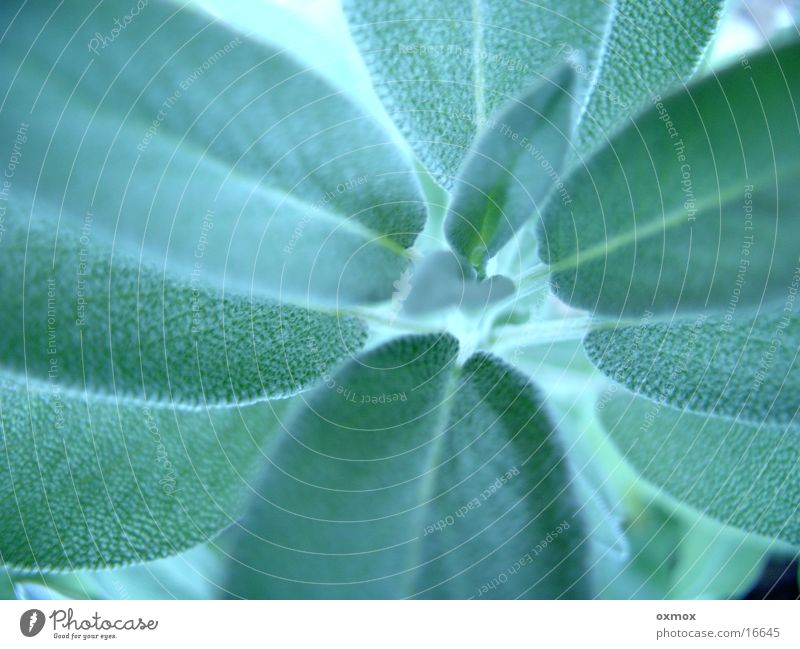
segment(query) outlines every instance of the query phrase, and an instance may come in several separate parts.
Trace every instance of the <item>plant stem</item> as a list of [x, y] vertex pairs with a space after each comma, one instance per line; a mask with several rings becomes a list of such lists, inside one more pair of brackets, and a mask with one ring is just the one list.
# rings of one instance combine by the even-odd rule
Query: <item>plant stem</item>
[[495, 334], [495, 348], [502, 352], [518, 347], [551, 344], [563, 341], [582, 339], [592, 327], [593, 320], [589, 317], [575, 317], [562, 319], [536, 322], [507, 332], [500, 331]]
[[536, 264], [536, 265], [527, 270], [526, 272], [518, 277], [516, 281], [521, 290], [531, 285], [538, 286], [540, 285], [542, 279], [546, 278], [550, 273], [550, 267], [546, 264]]
[[375, 310], [363, 308], [342, 308], [336, 311], [337, 315], [347, 315], [356, 317], [389, 327], [393, 329], [410, 331], [422, 333], [430, 333], [442, 331], [442, 326], [428, 325], [398, 317], [388, 316]]

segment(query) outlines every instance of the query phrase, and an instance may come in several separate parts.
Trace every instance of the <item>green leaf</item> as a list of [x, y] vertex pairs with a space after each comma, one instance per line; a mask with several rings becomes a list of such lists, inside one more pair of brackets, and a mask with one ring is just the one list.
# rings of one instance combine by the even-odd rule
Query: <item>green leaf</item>
[[[786, 311], [735, 320], [724, 316], [711, 317], [699, 316], [691, 323], [651, 323], [645, 320], [639, 325], [596, 330], [588, 334], [584, 342], [589, 357], [602, 371], [634, 392], [682, 409], [728, 417], [753, 423], [789, 423], [796, 419], [800, 405], [800, 363], [796, 357], [800, 348], [800, 317]], [[795, 293], [800, 284], [800, 267], [793, 283]]]
[[[276, 53], [217, 26], [210, 17], [152, 2], [110, 37], [101, 38], [114, 24], [113, 8], [2, 5], [6, 23], [10, 23], [0, 71], [9, 89], [0, 112], [0, 130], [14, 144], [2, 188], [0, 298], [0, 440], [5, 460], [0, 471], [0, 561], [27, 569], [101, 567], [167, 556], [210, 538], [234, 520], [241, 494], [258, 462], [274, 411], [284, 405], [254, 402], [296, 393], [314, 381], [365, 340], [365, 325], [333, 311], [297, 306], [263, 296], [278, 292], [268, 272], [249, 295], [228, 289], [213, 272], [228, 272], [227, 258], [241, 264], [229, 287], [251, 283], [262, 270], [247, 246], [262, 248], [292, 279], [304, 279], [293, 265], [279, 261], [275, 247], [287, 244], [267, 228], [271, 218], [296, 227], [292, 214], [302, 216], [302, 228], [288, 231], [298, 240], [290, 254], [310, 268], [308, 250], [301, 254], [299, 239], [312, 243], [318, 213], [325, 219], [327, 231], [355, 232], [362, 247], [369, 226], [381, 231], [368, 235], [386, 253], [405, 265], [403, 246], [410, 244], [422, 220], [412, 176], [383, 133], [341, 96]], [[371, 173], [399, 175], [392, 188], [381, 194], [381, 206], [373, 210], [367, 181], [344, 179], [341, 195], [323, 209], [306, 202], [313, 188], [334, 182], [330, 168], [313, 153], [323, 150], [341, 163], [336, 174]], [[364, 280], [356, 293], [375, 296], [380, 285]], [[263, 211], [269, 202], [291, 206], [288, 212]], [[313, 305], [311, 283], [303, 293]], [[294, 165], [314, 160], [305, 172]], [[190, 264], [170, 263], [182, 254]], [[357, 123], [355, 135], [343, 130]]]
[[798, 262], [796, 242], [800, 236], [800, 220], [793, 215], [800, 198], [800, 169], [796, 153], [800, 148], [800, 134], [794, 110], [800, 98], [800, 45], [796, 43], [755, 55], [655, 102], [564, 182], [573, 204], [550, 201], [540, 235], [542, 260], [551, 265], [553, 288], [559, 297], [572, 305], [606, 314], [654, 312], [734, 308], [784, 301]]
[[254, 598], [336, 597], [379, 598], [585, 597], [583, 527], [571, 489], [569, 473], [552, 423], [529, 380], [491, 356], [479, 354], [456, 366], [457, 344], [453, 337], [432, 335], [398, 339], [365, 354], [343, 367], [307, 397], [305, 406], [287, 423], [288, 434], [270, 452], [270, 464], [237, 534], [225, 588], [231, 595]]
[[70, 599], [111, 599], [122, 600], [213, 599], [216, 595], [216, 585], [220, 579], [221, 556], [216, 546], [229, 530], [225, 530], [212, 544], [202, 544], [180, 554], [143, 565], [135, 565], [109, 570], [80, 571], [61, 575], [46, 574], [38, 576], [44, 584], [70, 592]]
[[65, 209], [60, 228], [78, 230], [87, 211], [96, 214], [95, 236], [191, 279], [199, 277], [231, 290], [243, 290], [302, 303], [338, 304], [389, 299], [393, 283], [408, 262], [407, 250], [424, 224], [424, 208], [414, 170], [379, 124], [349, 99], [286, 54], [229, 29], [209, 14], [153, 0], [121, 29], [114, 26], [119, 10], [111, 4], [67, 6], [52, 2], [28, 3], [18, 11], [13, 2], [3, 3], [0, 22], [6, 24], [0, 78], [6, 92], [0, 113], [0, 137], [20, 148], [21, 160], [14, 171], [13, 192], [24, 189]]
[[800, 543], [800, 516], [797, 511], [800, 500], [800, 471], [797, 460], [800, 449], [800, 432], [796, 424], [755, 424], [726, 417], [704, 416], [681, 410], [626, 393], [620, 393], [604, 402], [600, 415], [609, 433], [628, 461], [648, 480], [678, 500], [723, 523], [746, 531], [780, 539], [796, 545]]
[[532, 3], [521, 0], [448, 0], [433, 2], [410, 0], [399, 4], [388, 0], [346, 0], [345, 8], [353, 35], [362, 52], [379, 95], [420, 159], [443, 186], [451, 189], [455, 176], [479, 129], [500, 106], [519, 94], [555, 62], [569, 62], [584, 86], [575, 99], [584, 110], [578, 140], [584, 153], [601, 141], [650, 94], [691, 76], [714, 30], [723, 0], [699, 3], [688, 0], [622, 0], [614, 4], [589, 0], [567, 3], [551, 1]]
[[573, 122], [574, 75], [569, 67], [563, 66], [542, 78], [520, 98], [512, 100], [497, 117], [487, 121], [457, 175], [445, 225], [446, 236], [452, 248], [480, 271], [484, 269], [487, 259], [495, 255], [542, 206], [549, 195], [557, 190], [562, 163], [568, 150]]
[[11, 576], [6, 568], [0, 565], [0, 600], [12, 600], [17, 598], [14, 590], [14, 585]]
[[27, 229], [24, 217], [8, 212], [0, 245], [0, 299], [5, 307], [0, 314], [0, 446], [0, 562], [33, 569], [75, 569], [145, 561], [172, 554], [208, 539], [234, 520], [241, 495], [260, 460], [260, 448], [270, 429], [274, 401], [238, 408], [229, 406], [295, 393], [317, 378], [364, 339], [362, 323], [267, 300], [245, 299], [178, 282], [146, 266], [85, 240], [46, 226], [43, 218]]
[[695, 72], [714, 33], [725, 4], [724, 0], [617, 0], [614, 4], [601, 58], [595, 67], [575, 61], [576, 70], [585, 75], [593, 75], [593, 85], [578, 131], [578, 146], [583, 154], [602, 144], [653, 95], [687, 80]]
[[386, 0], [349, 0], [344, 4], [353, 36], [364, 57], [379, 95], [415, 152], [440, 184], [450, 190], [464, 158], [470, 151], [478, 131], [499, 107], [516, 97], [555, 62], [563, 59], [560, 49], [568, 43], [594, 61], [602, 45], [602, 36], [609, 10], [607, 4], [594, 2], [566, 3], [487, 0], [427, 2], [420, 0], [397, 3]]
[[203, 410], [83, 397], [52, 387], [1, 378], [0, 383], [0, 456], [4, 457], [0, 483], [0, 560], [12, 566], [40, 570], [71, 570], [147, 561], [173, 554], [207, 540], [236, 519], [242, 495], [263, 457], [259, 449], [273, 428], [273, 420], [284, 404], [267, 402], [238, 409], [228, 408]]
[[90, 233], [79, 238], [62, 231], [44, 214], [34, 216], [29, 230], [26, 217], [12, 209], [4, 223], [5, 231], [0, 244], [0, 301], [4, 307], [0, 315], [0, 370], [31, 381], [112, 399], [204, 406], [231, 404], [291, 395], [307, 387], [341, 358], [361, 346], [366, 336], [364, 325], [358, 320], [282, 304], [272, 300], [223, 295], [198, 283], [187, 284], [118, 254], [92, 240]]

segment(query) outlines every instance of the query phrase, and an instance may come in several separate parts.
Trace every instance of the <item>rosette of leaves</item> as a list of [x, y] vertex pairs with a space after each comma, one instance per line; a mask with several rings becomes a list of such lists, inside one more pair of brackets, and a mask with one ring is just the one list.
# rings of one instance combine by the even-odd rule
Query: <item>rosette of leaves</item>
[[[743, 557], [748, 569], [701, 587], [672, 580], [677, 593], [726, 596], [739, 591], [764, 554], [741, 552], [741, 538], [800, 543], [796, 294], [800, 285], [798, 193], [800, 46], [789, 41], [702, 75], [696, 74], [722, 10], [719, 2], [562, 3], [346, 0], [345, 14], [376, 91], [403, 139], [394, 136], [361, 102], [286, 52], [195, 8], [168, 2], [139, 3], [121, 20], [111, 4], [4, 3], [0, 128], [10, 154], [1, 206], [0, 440], [0, 558], [12, 578], [146, 563], [203, 544], [218, 548], [216, 595], [247, 597], [579, 598], [601, 596], [612, 564], [610, 550], [634, 543], [637, 533], [595, 452], [582, 454], [581, 426], [601, 426], [630, 474], [702, 522], [693, 545], [726, 529], [722, 552]], [[571, 409], [592, 400], [598, 415], [575, 418]], [[552, 343], [585, 335], [584, 353]]]

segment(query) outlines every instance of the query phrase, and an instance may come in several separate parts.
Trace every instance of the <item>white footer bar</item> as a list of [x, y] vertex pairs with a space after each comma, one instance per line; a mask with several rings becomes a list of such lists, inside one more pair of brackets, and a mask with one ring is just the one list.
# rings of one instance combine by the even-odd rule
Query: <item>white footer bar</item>
[[606, 646], [627, 647], [712, 646], [727, 647], [800, 647], [800, 601], [742, 601], [504, 602], [441, 602], [419, 601], [383, 602], [291, 602], [75, 601], [16, 601], [0, 603], [0, 647], [89, 646], [101, 642], [104, 646], [145, 648], [200, 646], [235, 648], [239, 646], [385, 648], [433, 647], [486, 647], [510, 644], [521, 647], [556, 646], [568, 641], [570, 646]]

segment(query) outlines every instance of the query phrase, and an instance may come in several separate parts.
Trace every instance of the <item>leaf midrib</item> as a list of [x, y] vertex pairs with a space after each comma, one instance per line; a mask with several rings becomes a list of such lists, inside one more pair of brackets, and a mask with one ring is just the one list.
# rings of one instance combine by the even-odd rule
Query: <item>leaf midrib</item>
[[[665, 213], [661, 220], [657, 217], [639, 227], [635, 227], [589, 247], [571, 256], [548, 265], [548, 273], [555, 273], [573, 269], [582, 264], [605, 256], [636, 241], [644, 240], [656, 235], [660, 232], [666, 232], [681, 223], [686, 217], [686, 209], [682, 205]], [[704, 199], [698, 199], [696, 203], [698, 217], [704, 212], [715, 206], [722, 207], [729, 204], [738, 198], [741, 194], [740, 183], [729, 187], [725, 190]], [[761, 177], [757, 176], [747, 179], [751, 185], [762, 186], [767, 184], [775, 177], [771, 174]], [[786, 169], [780, 182], [786, 182], [786, 176], [800, 175], [800, 165]], [[574, 212], [570, 212], [574, 223], [575, 220]]]
[[[461, 374], [462, 367], [454, 363], [444, 386], [443, 393], [442, 409], [436, 429], [442, 431], [432, 441], [429, 456], [429, 462], [427, 475], [420, 489], [420, 501], [422, 505], [418, 519], [424, 523], [437, 482], [437, 472], [439, 468], [441, 455], [445, 445], [445, 439], [448, 432], [458, 381]], [[410, 572], [409, 593], [416, 592], [416, 583], [418, 578], [415, 574], [414, 567], [422, 565], [423, 561], [423, 545], [417, 536], [417, 542], [413, 550], [409, 565], [413, 568]], [[425, 524], [419, 524], [418, 528], [423, 528]]]

